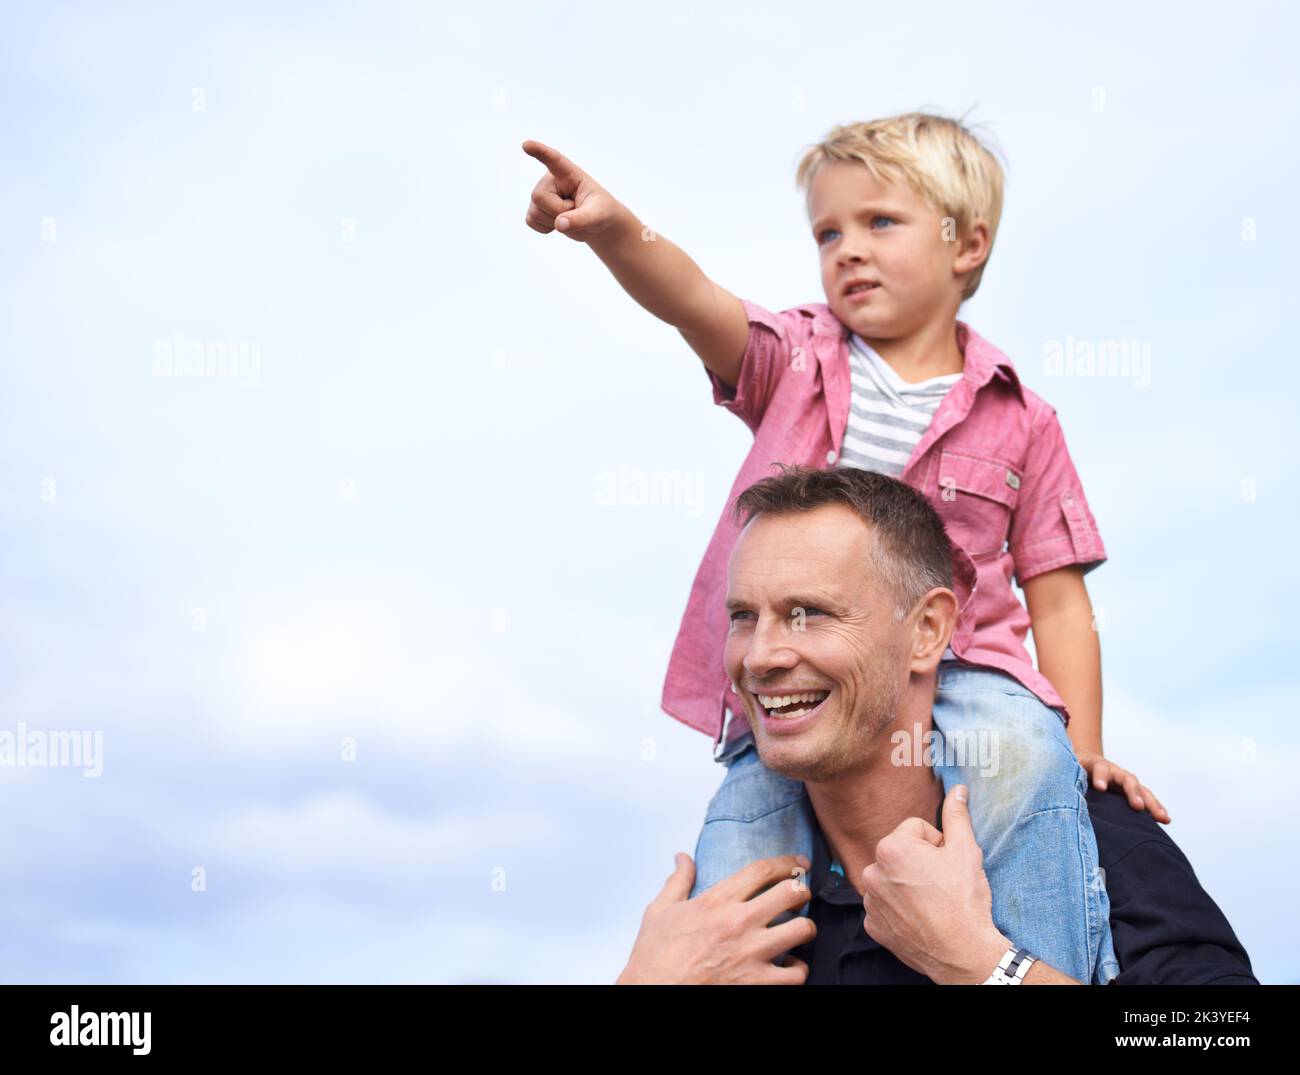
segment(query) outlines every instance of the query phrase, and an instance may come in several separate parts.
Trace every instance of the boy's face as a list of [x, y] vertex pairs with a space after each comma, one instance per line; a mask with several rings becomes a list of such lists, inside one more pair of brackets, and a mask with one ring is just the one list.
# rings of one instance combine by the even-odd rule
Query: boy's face
[[[901, 183], [880, 184], [861, 164], [832, 161], [820, 167], [810, 185], [808, 203], [812, 233], [820, 254], [823, 285], [829, 306], [840, 321], [865, 339], [890, 339], [913, 334], [938, 318], [955, 319], [966, 275], [983, 257], [955, 241], [955, 225], [945, 220], [908, 185]], [[863, 293], [845, 294], [850, 282], [861, 278], [879, 285]]]

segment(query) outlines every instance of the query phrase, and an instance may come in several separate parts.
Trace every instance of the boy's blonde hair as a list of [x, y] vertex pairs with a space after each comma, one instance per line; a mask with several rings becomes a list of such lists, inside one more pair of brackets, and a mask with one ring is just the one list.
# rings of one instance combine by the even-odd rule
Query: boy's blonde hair
[[[940, 214], [953, 219], [957, 236], [964, 236], [975, 220], [983, 220], [989, 229], [990, 253], [1001, 215], [1004, 171], [995, 156], [960, 121], [924, 112], [913, 112], [882, 119], [833, 127], [824, 140], [808, 149], [797, 167], [796, 184], [808, 197], [814, 175], [825, 162], [854, 162], [864, 165], [878, 182], [905, 182]], [[976, 294], [987, 259], [973, 272], [961, 298], [965, 300]]]

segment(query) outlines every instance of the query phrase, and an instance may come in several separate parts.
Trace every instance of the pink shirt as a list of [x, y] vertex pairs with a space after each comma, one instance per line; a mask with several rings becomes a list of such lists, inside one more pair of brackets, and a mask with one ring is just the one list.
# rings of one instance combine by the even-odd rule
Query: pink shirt
[[[1007, 671], [1048, 705], [1069, 712], [1049, 681], [1035, 669], [1024, 645], [1031, 618], [1011, 587], [1049, 570], [1078, 563], [1088, 572], [1107, 558], [1053, 408], [1021, 384], [1010, 360], [963, 322], [956, 321], [956, 337], [965, 359], [962, 378], [949, 390], [906, 465], [901, 478], [925, 494], [941, 516], [956, 549], [953, 586], [961, 606], [950, 648], [961, 660]], [[715, 403], [738, 415], [755, 436], [697, 572], [667, 670], [661, 704], [666, 713], [720, 741], [727, 707], [741, 719], [730, 720], [728, 743], [746, 731], [742, 702], [731, 690], [723, 659], [728, 627], [725, 603], [727, 564], [740, 529], [730, 518], [735, 498], [752, 483], [780, 472], [771, 462], [829, 468], [837, 461], [848, 417], [851, 389], [848, 331], [824, 303], [807, 304], [776, 314], [742, 299], [751, 327], [737, 385], [733, 390], [708, 371]]]

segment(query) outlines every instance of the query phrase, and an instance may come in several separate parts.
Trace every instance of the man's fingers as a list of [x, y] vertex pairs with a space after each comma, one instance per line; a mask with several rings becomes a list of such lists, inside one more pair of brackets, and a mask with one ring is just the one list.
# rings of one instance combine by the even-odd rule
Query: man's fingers
[[921, 818], [913, 816], [904, 819], [896, 827], [890, 835], [904, 835], [925, 841], [936, 847], [944, 846], [944, 835], [930, 823]]
[[763, 931], [762, 943], [756, 952], [757, 956], [765, 960], [773, 960], [782, 953], [786, 953], [811, 941], [816, 935], [816, 926], [808, 916], [796, 915], [792, 920], [768, 928]]
[[[748, 901], [756, 894], [781, 881], [804, 876], [810, 865], [806, 860], [802, 863], [795, 855], [783, 855], [753, 861], [709, 890], [718, 899], [738, 901]], [[792, 888], [787, 885], [787, 890], [792, 893]]]
[[764, 971], [763, 984], [784, 985], [801, 985], [806, 982], [809, 972], [809, 968], [805, 962], [793, 956], [787, 956], [785, 967], [772, 964], [770, 971]]
[[[813, 891], [809, 887], [809, 878], [802, 866], [795, 866], [798, 875], [780, 881], [765, 892], [745, 903], [746, 917], [750, 925], [767, 927], [766, 932], [770, 935], [793, 924], [798, 928], [797, 923], [783, 922], [778, 927], [771, 924], [779, 916], [799, 909], [813, 898]], [[788, 943], [784, 948], [795, 948], [808, 938]], [[770, 956], [784, 949], [774, 949]], [[805, 915], [797, 915], [809, 922]]]
[[562, 183], [568, 185], [576, 184], [583, 174], [579, 168], [570, 160], [553, 148], [534, 140], [525, 140], [522, 145], [524, 152], [543, 163], [551, 174]]
[[1111, 768], [1109, 763], [1102, 761], [1098, 761], [1093, 770], [1093, 782], [1095, 787], [1099, 790], [1107, 790], [1108, 782]]
[[808, 877], [801, 866], [795, 865], [796, 876], [784, 878], [765, 891], [744, 903], [750, 925], [769, 927], [771, 922], [783, 913], [795, 910], [808, 902], [811, 897]]

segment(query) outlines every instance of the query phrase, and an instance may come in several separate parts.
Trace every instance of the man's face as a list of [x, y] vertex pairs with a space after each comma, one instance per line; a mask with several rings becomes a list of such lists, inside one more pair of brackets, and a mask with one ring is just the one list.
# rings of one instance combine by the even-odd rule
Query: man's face
[[[907, 625], [893, 622], [893, 600], [870, 563], [872, 529], [845, 505], [829, 504], [806, 512], [756, 517], [743, 529], [730, 559], [727, 601], [730, 625], [725, 654], [726, 669], [741, 695], [760, 756], [769, 768], [794, 779], [817, 782], [833, 779], [864, 765], [880, 746], [880, 733], [893, 720], [909, 678]], [[772, 711], [783, 696], [815, 691], [818, 698]]]
[[[964, 280], [954, 274], [954, 262], [959, 252], [954, 229], [909, 186], [903, 183], [880, 184], [860, 163], [832, 162], [820, 166], [809, 187], [808, 210], [813, 237], [819, 250], [823, 285], [829, 307], [840, 321], [865, 339], [890, 339], [915, 333], [939, 315], [955, 317]], [[880, 285], [855, 295], [845, 294], [847, 285], [858, 278]]]

